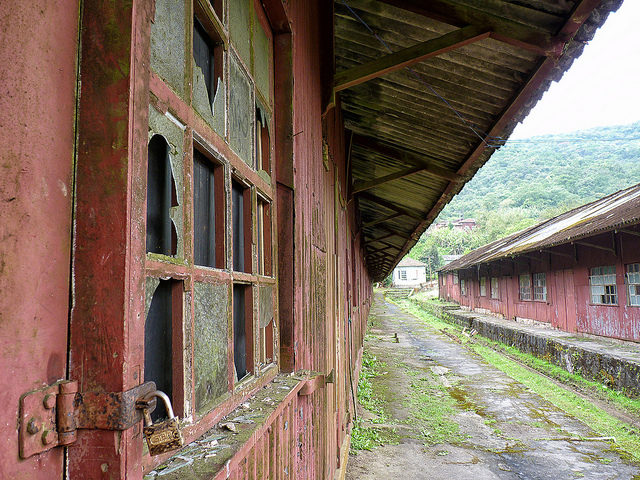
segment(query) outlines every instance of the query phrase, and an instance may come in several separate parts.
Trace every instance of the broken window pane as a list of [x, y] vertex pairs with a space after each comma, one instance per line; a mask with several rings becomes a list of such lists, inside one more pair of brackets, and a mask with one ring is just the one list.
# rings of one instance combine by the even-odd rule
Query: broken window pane
[[251, 207], [248, 194], [250, 191], [234, 180], [232, 183], [232, 238], [233, 270], [241, 272], [249, 272], [251, 269], [249, 252], [251, 247]]
[[[156, 382], [157, 389], [163, 391], [171, 398], [173, 394], [172, 336], [173, 311], [179, 311], [181, 307], [179, 303], [179, 295], [182, 286], [178, 282], [171, 280], [160, 280], [153, 294], [146, 318], [144, 332], [144, 380]], [[152, 414], [152, 419], [156, 420], [168, 416], [160, 401], [157, 408]]]
[[215, 214], [215, 180], [214, 167], [206, 157], [196, 150], [194, 152], [194, 260], [195, 264], [205, 266], [216, 267]]
[[252, 369], [252, 360], [247, 347], [252, 344], [250, 340], [252, 331], [251, 314], [251, 287], [243, 285], [233, 285], [233, 297], [234, 349], [234, 364], [236, 372], [236, 379], [241, 380], [249, 373], [248, 369]]
[[174, 179], [172, 175], [169, 154], [169, 145], [162, 135], [154, 135], [148, 144], [147, 198], [146, 227], [146, 252], [167, 255], [176, 255], [177, 234], [170, 217], [170, 209], [173, 204], [177, 204]]
[[195, 62], [202, 72], [204, 76], [205, 84], [211, 105], [213, 100], [216, 86], [215, 75], [214, 45], [202, 24], [197, 18], [194, 18], [193, 43], [193, 54]]

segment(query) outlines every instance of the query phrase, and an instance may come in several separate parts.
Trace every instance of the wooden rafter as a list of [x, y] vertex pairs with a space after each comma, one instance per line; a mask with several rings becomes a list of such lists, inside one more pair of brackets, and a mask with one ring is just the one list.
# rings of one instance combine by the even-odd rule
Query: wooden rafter
[[355, 86], [370, 80], [425, 60], [438, 55], [461, 47], [488, 37], [490, 33], [487, 28], [474, 25], [470, 25], [441, 36], [384, 56], [377, 59], [341, 72], [336, 73], [334, 81], [334, 88], [336, 92]]
[[394, 236], [399, 236], [403, 238], [399, 233], [393, 232], [389, 232], [385, 234], [378, 237], [370, 238], [365, 238], [364, 243], [368, 245], [369, 244], [382, 241], [383, 240], [385, 240]]
[[372, 180], [355, 182], [352, 192], [354, 194], [377, 187], [377, 186], [415, 174], [424, 171], [424, 168], [418, 166], [409, 168], [386, 175]]
[[527, 25], [466, 5], [449, 0], [430, 0], [426, 2], [419, 2], [408, 0], [380, 0], [381, 2], [454, 26], [482, 25], [491, 29], [491, 38], [501, 42], [525, 49], [544, 56], [557, 57], [562, 53], [562, 48], [568, 37], [562, 30], [558, 36], [554, 36], [548, 33]]
[[357, 195], [361, 198], [378, 204], [384, 207], [406, 216], [407, 216], [416, 220], [423, 220], [425, 217], [425, 215], [419, 212], [413, 212], [395, 204], [395, 203], [389, 201], [367, 192], [361, 192]]
[[362, 224], [362, 228], [365, 228], [374, 226], [397, 218], [402, 216], [402, 214], [396, 212], [396, 213], [381, 217], [379, 217], [374, 220], [368, 221], [370, 222], [365, 222]]
[[393, 159], [400, 160], [404, 163], [422, 167], [422, 171], [451, 182], [458, 182], [463, 178], [455, 172], [433, 165], [438, 159], [434, 157], [429, 157], [425, 155], [404, 150], [393, 147], [366, 136], [354, 134], [353, 139], [354, 144], [374, 150], [377, 153]]

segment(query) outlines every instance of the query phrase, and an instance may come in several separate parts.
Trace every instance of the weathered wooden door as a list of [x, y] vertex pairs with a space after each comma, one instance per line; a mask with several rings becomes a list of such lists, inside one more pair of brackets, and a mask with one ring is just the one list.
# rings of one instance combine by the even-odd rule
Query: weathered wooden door
[[[0, 44], [0, 62], [3, 66], [0, 118], [3, 134], [3, 151], [0, 163], [0, 318], [0, 376], [3, 380], [0, 390], [0, 479], [54, 480], [64, 478], [64, 448], [57, 448], [21, 458], [19, 436], [21, 425], [20, 398], [26, 393], [66, 378], [69, 306], [71, 233], [72, 210], [78, 2], [63, 0], [44, 2], [25, 0], [3, 8], [3, 40]], [[23, 451], [22, 457], [44, 445], [42, 423], [35, 415], [28, 436], [30, 443]]]
[[564, 279], [565, 276], [563, 271], [556, 271], [554, 276], [555, 280], [554, 299], [554, 315], [551, 321], [553, 326], [566, 331], [567, 319], [566, 287]]
[[568, 332], [577, 332], [577, 317], [576, 302], [573, 270], [567, 269], [563, 271], [565, 290], [566, 320], [565, 328]]

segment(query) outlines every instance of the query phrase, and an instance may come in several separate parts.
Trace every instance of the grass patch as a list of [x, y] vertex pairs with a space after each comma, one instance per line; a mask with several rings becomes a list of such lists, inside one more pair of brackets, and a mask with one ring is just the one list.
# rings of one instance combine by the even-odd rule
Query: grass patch
[[578, 374], [569, 372], [562, 368], [547, 361], [521, 351], [515, 347], [510, 346], [481, 337], [476, 340], [494, 349], [503, 351], [516, 359], [520, 362], [561, 382], [575, 387], [590, 394], [594, 394], [603, 399], [628, 412], [640, 417], [640, 399], [627, 397], [623, 392], [614, 390], [599, 382], [587, 379]]
[[350, 447], [352, 451], [365, 450], [371, 450], [375, 447], [383, 444], [384, 443], [379, 430], [372, 427], [363, 426], [361, 418], [358, 418], [354, 423], [351, 435], [351, 445]]
[[[572, 391], [558, 385], [551, 380], [533, 372], [518, 362], [522, 363], [561, 382], [575, 386], [591, 394], [606, 398], [614, 406], [633, 415], [640, 415], [640, 400], [627, 397], [623, 393], [612, 390], [600, 383], [588, 380], [577, 374], [569, 372], [548, 362], [509, 346], [481, 337], [470, 338], [465, 336], [457, 336], [462, 331], [459, 327], [448, 323], [421, 308], [418, 303], [410, 300], [396, 302], [405, 310], [439, 330], [456, 335], [460, 342], [479, 355], [486, 361], [549, 401], [567, 413], [582, 421], [600, 435], [617, 439], [615, 445], [619, 452], [635, 460], [640, 462], [640, 430], [614, 417]], [[518, 360], [512, 359], [495, 350], [499, 350]]]
[[[373, 379], [380, 374], [382, 370], [386, 365], [378, 360], [376, 356], [365, 350], [363, 352], [362, 367], [357, 389], [357, 397], [359, 404], [364, 408], [377, 416], [371, 420], [371, 424], [387, 422], [387, 417], [384, 410], [384, 402], [377, 396], [374, 388]], [[371, 450], [376, 447], [381, 445], [394, 443], [397, 439], [395, 432], [387, 430], [382, 430], [376, 426], [366, 425], [361, 418], [357, 418], [354, 422], [353, 428], [351, 434], [351, 451], [354, 452], [360, 450]]]
[[410, 413], [409, 422], [418, 428], [425, 445], [433, 445], [443, 443], [458, 443], [466, 438], [459, 432], [459, 425], [450, 418], [457, 412], [455, 408], [456, 402], [444, 387], [432, 384], [431, 379], [422, 377], [412, 381], [410, 385], [410, 396], [408, 401]]
[[377, 357], [366, 350], [363, 350], [362, 367], [358, 384], [357, 393], [358, 401], [362, 407], [375, 414], [381, 419], [385, 420], [384, 405], [382, 400], [375, 395], [372, 381], [381, 371], [386, 365], [382, 362], [378, 361]]
[[640, 461], [640, 432], [633, 427], [619, 420], [580, 396], [531, 371], [519, 364], [484, 345], [473, 343], [469, 347], [487, 361], [512, 378], [526, 386], [567, 413], [579, 419], [599, 434], [606, 437], [615, 437], [616, 445], [636, 461]]

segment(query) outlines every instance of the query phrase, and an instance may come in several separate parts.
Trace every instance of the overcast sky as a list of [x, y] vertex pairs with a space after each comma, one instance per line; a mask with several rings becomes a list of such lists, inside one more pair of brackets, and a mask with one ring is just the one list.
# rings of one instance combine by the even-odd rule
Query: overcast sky
[[585, 48], [582, 55], [577, 59], [559, 82], [552, 85], [521, 125], [517, 126], [511, 137], [515, 139], [552, 133], [562, 133], [599, 126], [626, 124], [640, 120], [640, 39], [637, 34], [637, 25], [640, 18], [640, 0], [625, 0], [618, 11], [609, 15], [603, 27], [597, 31], [594, 38]]

